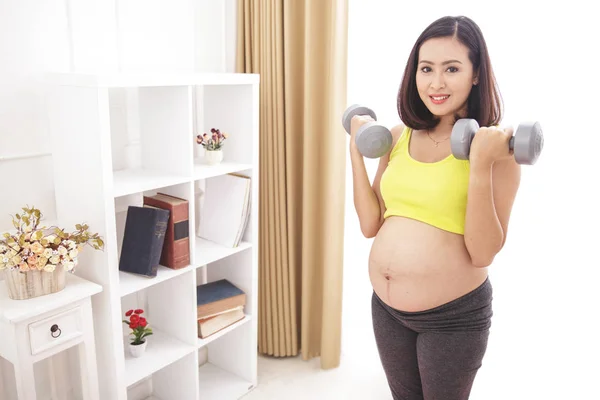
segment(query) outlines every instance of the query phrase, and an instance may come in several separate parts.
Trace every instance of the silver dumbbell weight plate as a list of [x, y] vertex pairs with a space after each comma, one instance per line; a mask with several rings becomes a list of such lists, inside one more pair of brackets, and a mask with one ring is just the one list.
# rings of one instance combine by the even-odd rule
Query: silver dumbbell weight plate
[[354, 115], [367, 115], [371, 116], [374, 120], [378, 120], [377, 119], [375, 112], [368, 108], [357, 104], [356, 104], [347, 108], [342, 117], [342, 124], [347, 133], [350, 134], [351, 132], [351, 120]]
[[469, 159], [471, 141], [479, 128], [477, 121], [472, 119], [460, 119], [454, 124], [451, 135], [451, 151], [455, 158], [465, 160]]
[[363, 156], [369, 158], [379, 158], [386, 154], [390, 149], [393, 142], [393, 138], [390, 131], [376, 122], [371, 121], [361, 126], [357, 132], [355, 138], [357, 147]]
[[510, 142], [510, 148], [514, 150], [514, 155], [515, 161], [519, 164], [531, 165], [535, 164], [542, 151], [544, 143], [543, 135], [541, 127], [538, 122], [526, 122], [520, 124]]

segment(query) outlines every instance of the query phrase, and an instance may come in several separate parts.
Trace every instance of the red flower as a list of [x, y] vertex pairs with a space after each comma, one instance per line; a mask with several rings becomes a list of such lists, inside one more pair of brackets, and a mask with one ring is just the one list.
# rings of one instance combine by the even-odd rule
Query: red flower
[[136, 309], [134, 312], [137, 314], [142, 314], [144, 311], [141, 309]]
[[127, 316], [131, 316], [134, 311], [135, 310], [128, 310], [125, 315]]
[[138, 322], [140, 318], [139, 315], [135, 314], [133, 315], [131, 315], [130, 320], [132, 322]]
[[145, 318], [140, 318], [139, 322], [139, 326], [144, 327], [148, 326], [147, 325], [147, 322]]
[[130, 328], [134, 330], [137, 329], [138, 325], [138, 323], [136, 322], [131, 322], [129, 326], [130, 326]]

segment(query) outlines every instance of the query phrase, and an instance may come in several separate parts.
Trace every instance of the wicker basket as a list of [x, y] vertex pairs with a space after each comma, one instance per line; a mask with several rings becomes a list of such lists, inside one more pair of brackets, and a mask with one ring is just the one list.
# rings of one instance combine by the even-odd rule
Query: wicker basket
[[66, 270], [62, 265], [58, 265], [53, 272], [41, 271], [36, 270], [34, 271], [21, 272], [17, 269], [9, 270], [5, 270], [5, 278], [8, 289], [9, 298], [16, 300], [23, 300], [33, 298], [58, 292], [64, 289], [66, 284]]

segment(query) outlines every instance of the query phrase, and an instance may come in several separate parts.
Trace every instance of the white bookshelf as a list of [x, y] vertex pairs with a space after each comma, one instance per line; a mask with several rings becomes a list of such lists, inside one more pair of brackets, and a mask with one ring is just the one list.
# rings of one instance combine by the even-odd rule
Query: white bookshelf
[[[259, 77], [255, 74], [98, 74], [57, 73], [48, 75], [48, 121], [51, 134], [57, 218], [61, 225], [68, 226], [85, 221], [106, 240], [104, 252], [89, 251], [83, 252], [77, 274], [103, 286], [103, 292], [95, 297], [93, 303], [101, 398], [115, 400], [137, 400], [238, 399], [257, 385], [257, 335], [258, 277]], [[147, 278], [119, 271], [119, 258], [127, 206], [142, 205], [142, 197], [161, 191], [189, 200], [190, 265], [177, 271], [160, 265], [157, 278]], [[219, 178], [230, 173], [241, 173], [252, 178], [251, 216], [239, 247], [228, 248], [196, 236], [206, 180]], [[226, 277], [247, 294], [244, 319], [204, 339], [198, 337], [196, 315], [196, 286]], [[126, 311], [131, 308], [144, 308], [149, 322], [155, 332], [149, 339], [146, 354], [140, 358], [130, 358], [127, 349], [127, 326], [122, 323]], [[195, 142], [196, 134], [210, 131], [212, 126], [230, 134], [224, 147], [224, 161], [212, 166], [203, 163], [201, 147]]]

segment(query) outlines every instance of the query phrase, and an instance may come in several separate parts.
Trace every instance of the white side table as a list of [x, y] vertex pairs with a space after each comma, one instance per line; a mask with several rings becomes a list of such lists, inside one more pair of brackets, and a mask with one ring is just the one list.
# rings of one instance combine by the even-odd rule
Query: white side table
[[60, 292], [25, 300], [13, 300], [9, 298], [5, 282], [0, 280], [0, 355], [14, 365], [18, 400], [37, 400], [34, 376], [34, 363], [77, 345], [78, 347], [84, 400], [99, 400], [99, 393], [91, 296], [102, 291], [101, 286], [67, 272], [67, 286]]

